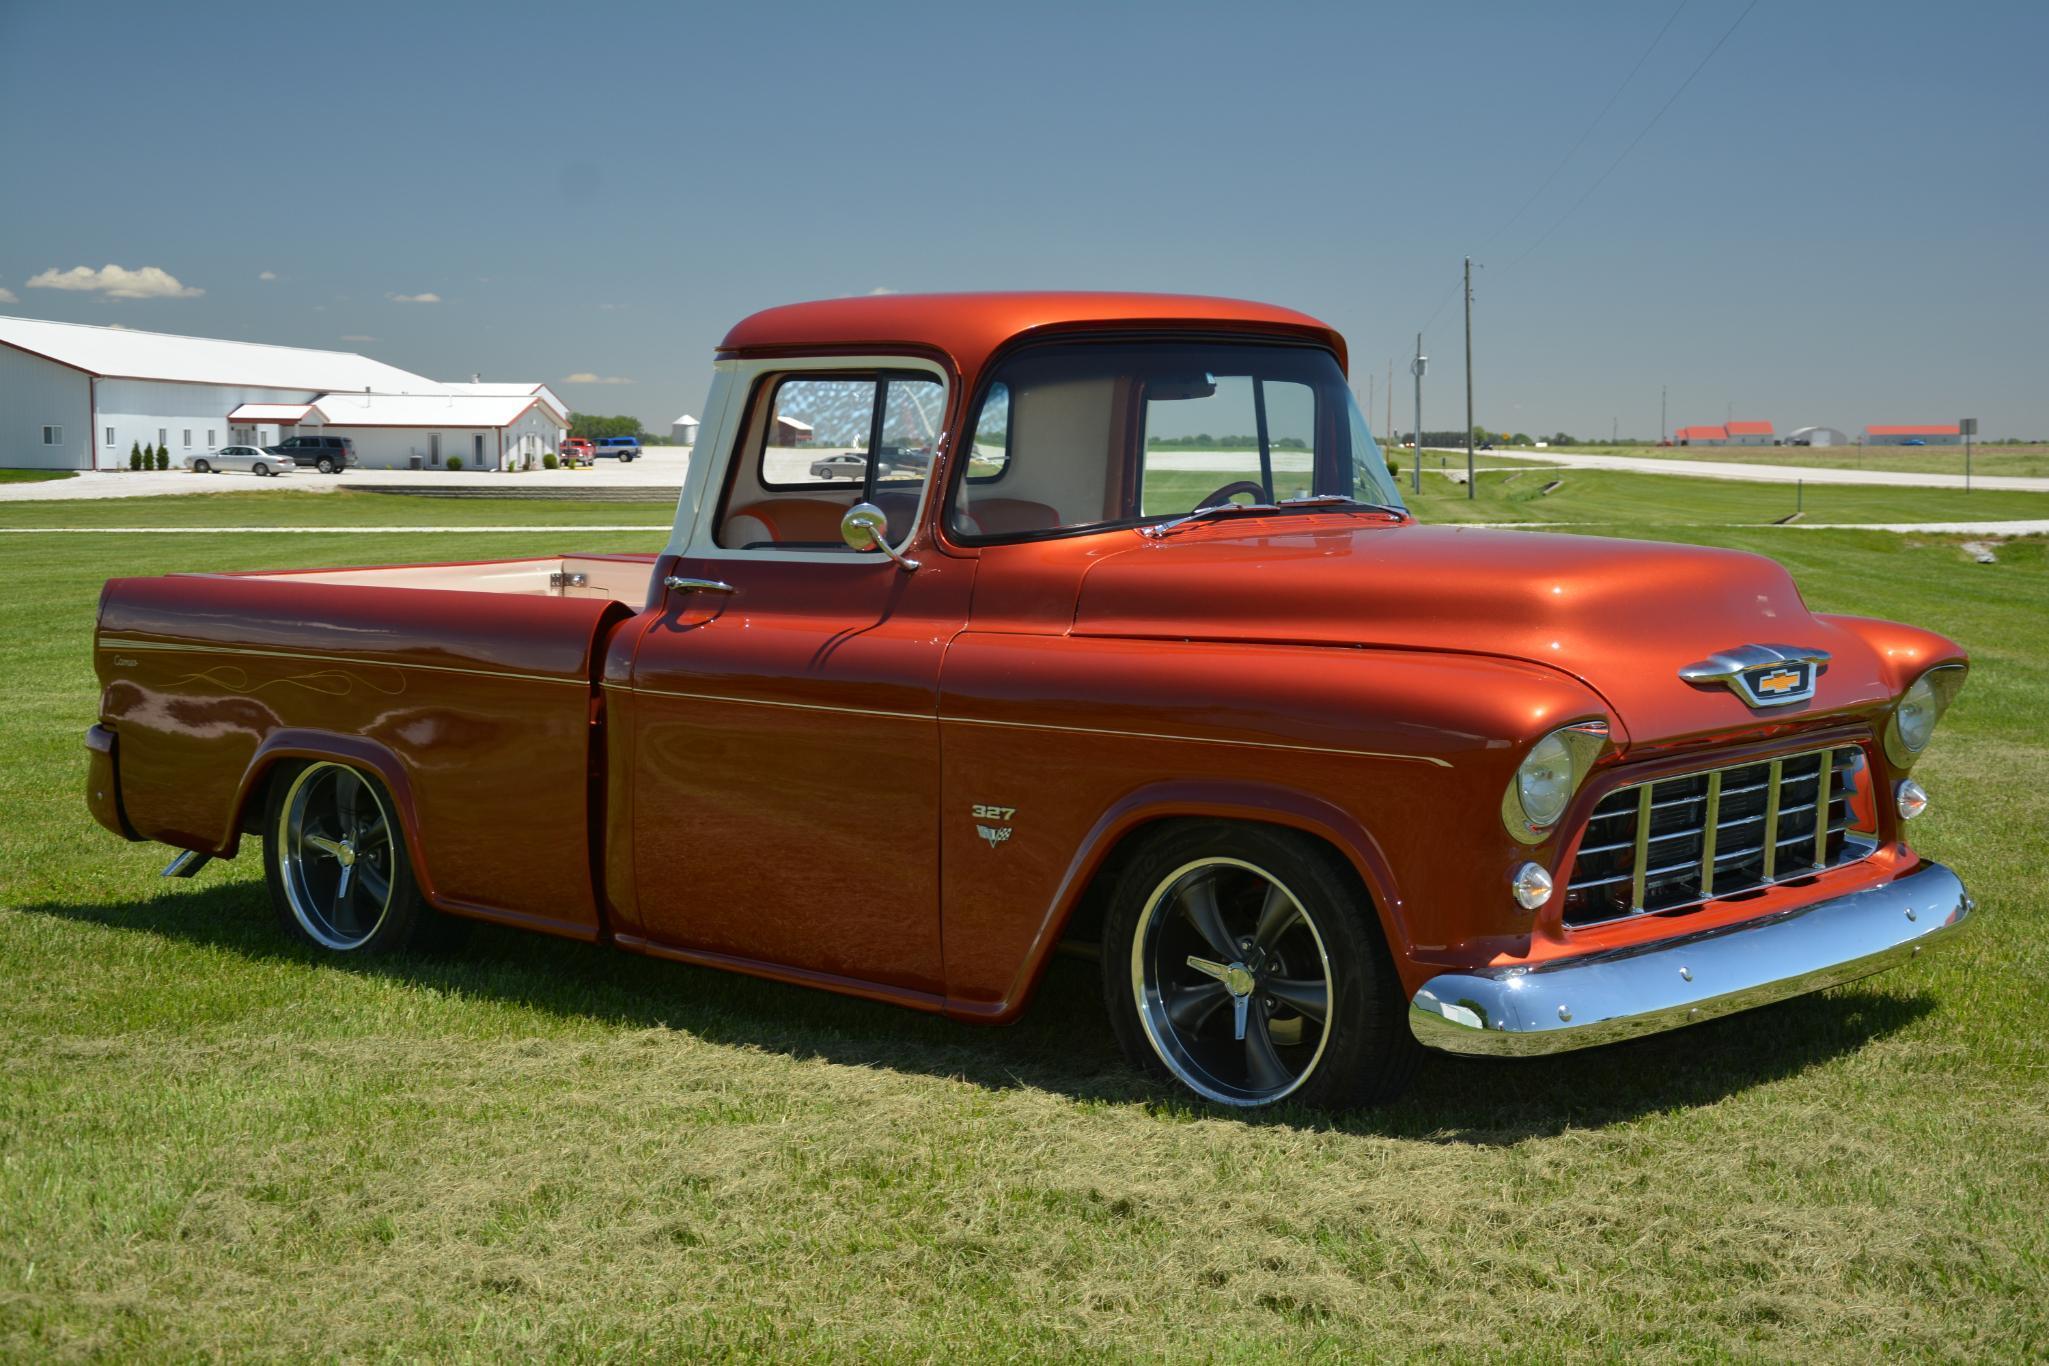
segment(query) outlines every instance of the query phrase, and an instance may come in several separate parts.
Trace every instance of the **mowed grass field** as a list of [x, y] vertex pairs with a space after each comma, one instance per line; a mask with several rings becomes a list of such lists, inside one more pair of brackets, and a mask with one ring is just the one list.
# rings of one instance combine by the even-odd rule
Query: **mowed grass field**
[[[1907, 969], [1822, 995], [1617, 1048], [1524, 1063], [1435, 1060], [1407, 1100], [1375, 1113], [1246, 1115], [1190, 1103], [1127, 1072], [1109, 1041], [1090, 964], [1062, 960], [1027, 1020], [1002, 1031], [490, 928], [454, 956], [339, 966], [290, 945], [273, 924], [254, 849], [185, 883], [156, 880], [167, 851], [114, 840], [84, 814], [81, 733], [95, 713], [88, 644], [98, 587], [108, 574], [655, 548], [663, 533], [0, 534], [0, 668], [10, 705], [0, 751], [0, 1358], [881, 1357], [1849, 1358], [2040, 1359], [2049, 1349], [2049, 942], [2049, 802], [2049, 569], [2043, 540], [2012, 543], [1982, 566], [1940, 536], [1691, 527], [1697, 483], [1663, 509], [1581, 491], [1594, 529], [1759, 549], [1786, 562], [1816, 608], [1898, 616], [1944, 628], [1972, 648], [1975, 673], [1918, 772], [1935, 797], [1916, 842], [1961, 870], [1982, 902], [1973, 931]], [[380, 497], [357, 525], [449, 525], [449, 503]], [[131, 507], [40, 505], [36, 525], [134, 525]], [[355, 516], [353, 496], [264, 501], [267, 519]], [[245, 525], [251, 513], [192, 498], [177, 511]], [[509, 524], [549, 520], [548, 504], [487, 504]], [[764, 852], [803, 858], [802, 831]], [[612, 504], [586, 522], [638, 522]]]
[[[1828, 447], [1766, 447], [1710, 446], [1662, 447], [1653, 445], [1567, 446], [1552, 448], [1560, 452], [1621, 455], [1644, 458], [1848, 469], [1957, 474], [1964, 474], [1965, 452], [1964, 446], [1858, 446], [1854, 444]], [[1973, 475], [2049, 476], [2049, 443], [1992, 444], [1973, 443], [1970, 465]], [[1516, 452], [1540, 460], [1550, 452], [1518, 448]]]

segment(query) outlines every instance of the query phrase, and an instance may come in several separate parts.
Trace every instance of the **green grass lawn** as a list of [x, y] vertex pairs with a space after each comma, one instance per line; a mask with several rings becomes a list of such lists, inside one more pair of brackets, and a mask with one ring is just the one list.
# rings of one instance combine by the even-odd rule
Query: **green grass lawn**
[[[1610, 454], [1643, 458], [1867, 470], [1963, 474], [1965, 457], [1964, 447], [1860, 447], [1853, 445], [1829, 447], [1761, 447], [1564, 446], [1549, 449], [1567, 453]], [[2014, 445], [1973, 445], [1971, 463], [1973, 475], [2049, 477], [2049, 442]], [[1550, 450], [1523, 452], [1540, 461]]]
[[[1529, 1063], [1436, 1060], [1407, 1099], [1380, 1113], [1243, 1115], [1188, 1103], [1127, 1073], [1106, 1033], [1090, 966], [1062, 959], [1032, 1015], [1011, 1030], [980, 1030], [885, 1007], [488, 928], [455, 957], [338, 966], [289, 945], [274, 926], [254, 853], [179, 884], [155, 879], [167, 851], [106, 836], [84, 814], [82, 732], [96, 708], [87, 644], [100, 581], [110, 573], [415, 560], [437, 553], [429, 534], [0, 535], [0, 660], [10, 706], [0, 757], [0, 1358], [857, 1356], [948, 1357], [1854, 1357], [2041, 1358], [2049, 1347], [2049, 1054], [2040, 1019], [2048, 995], [2049, 569], [2039, 538], [1978, 566], [1942, 537], [1686, 527], [1700, 483], [1662, 518], [1612, 530], [1763, 550], [1788, 563], [1816, 608], [1899, 616], [1947, 629], [1973, 650], [1976, 670], [1919, 771], [1935, 798], [1917, 842], [1961, 870], [1983, 903], [1975, 929], [1907, 969], [1817, 997], [1620, 1047]], [[464, 556], [657, 547], [661, 533], [465, 534]], [[383, 497], [363, 524], [451, 521], [459, 507]], [[353, 507], [344, 495], [265, 500], [263, 515], [293, 524]], [[552, 504], [499, 504], [504, 522], [547, 521]], [[1620, 491], [1601, 521], [1644, 510]]]
[[[2049, 519], [2049, 493], [1942, 490], [1844, 485], [1795, 486], [1614, 471], [1542, 469], [1508, 464], [1482, 465], [1475, 499], [1448, 474], [1463, 474], [1463, 457], [1450, 458], [1442, 472], [1433, 462], [1425, 465], [1421, 495], [1414, 494], [1404, 451], [1398, 488], [1424, 521], [1553, 522], [1613, 526], [1640, 524], [1736, 526], [1771, 524], [1798, 509], [1808, 522], [1837, 523]], [[1159, 471], [1147, 476], [1148, 506], [1188, 506], [1238, 478], [1258, 478], [1253, 472]]]
[[13, 483], [48, 482], [74, 477], [75, 471], [11, 468], [0, 468], [0, 484]]
[[344, 489], [322, 494], [244, 491], [119, 499], [0, 502], [0, 528], [91, 527], [95, 528], [268, 526], [327, 527], [550, 525], [643, 525], [667, 527], [673, 520], [676, 499], [642, 501], [446, 498], [377, 494]]

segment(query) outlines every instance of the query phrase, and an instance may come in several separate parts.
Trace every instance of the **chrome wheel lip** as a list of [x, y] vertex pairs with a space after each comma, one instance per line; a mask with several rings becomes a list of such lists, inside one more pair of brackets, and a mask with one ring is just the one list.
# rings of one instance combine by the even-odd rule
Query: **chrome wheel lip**
[[1286, 882], [1259, 865], [1236, 858], [1213, 856], [1189, 861], [1167, 874], [1149, 893], [1132, 936], [1130, 978], [1139, 1021], [1156, 1056], [1180, 1082], [1206, 1099], [1228, 1106], [1250, 1108], [1274, 1104], [1299, 1091], [1315, 1074], [1328, 1047], [1332, 1025], [1326, 1017], [1313, 1056], [1288, 1086], [1261, 1093], [1225, 1084], [1202, 1068], [1180, 1040], [1178, 1029], [1169, 1018], [1161, 995], [1148, 980], [1148, 966], [1153, 960], [1152, 939], [1171, 914], [1173, 892], [1193, 873], [1208, 869], [1230, 868], [1255, 875], [1286, 896], [1313, 940], [1326, 989], [1327, 1011], [1335, 1011], [1338, 986], [1327, 946], [1313, 918]]
[[346, 952], [357, 950], [373, 938], [390, 914], [395, 888], [395, 869], [387, 866], [383, 871], [386, 886], [383, 900], [367, 927], [357, 934], [343, 934], [321, 908], [305, 874], [309, 858], [335, 857], [352, 874], [359, 854], [349, 839], [339, 842], [348, 852], [338, 856], [321, 849], [319, 845], [336, 843], [310, 834], [306, 821], [320, 781], [345, 774], [359, 783], [359, 802], [365, 795], [375, 808], [386, 846], [395, 861], [397, 833], [390, 812], [376, 786], [360, 773], [347, 765], [323, 762], [307, 765], [295, 778], [284, 799], [277, 829], [280, 883], [293, 918], [316, 943], [333, 951]]

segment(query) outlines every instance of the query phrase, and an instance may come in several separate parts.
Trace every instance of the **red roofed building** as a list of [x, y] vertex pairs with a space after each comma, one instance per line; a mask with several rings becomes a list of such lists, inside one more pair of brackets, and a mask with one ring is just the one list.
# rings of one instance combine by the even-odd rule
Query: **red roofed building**
[[1872, 425], [1865, 428], [1865, 444], [1870, 445], [1904, 445], [1914, 442], [1927, 445], [1957, 445], [1961, 440], [1959, 427], [1955, 424], [1907, 424], [1903, 425]]
[[1711, 426], [1699, 425], [1678, 428], [1674, 431], [1672, 439], [1676, 445], [1727, 445], [1731, 439], [1729, 430], [1720, 425]]
[[1770, 445], [1774, 443], [1774, 426], [1768, 421], [1729, 421], [1725, 427], [1729, 444], [1749, 446]]

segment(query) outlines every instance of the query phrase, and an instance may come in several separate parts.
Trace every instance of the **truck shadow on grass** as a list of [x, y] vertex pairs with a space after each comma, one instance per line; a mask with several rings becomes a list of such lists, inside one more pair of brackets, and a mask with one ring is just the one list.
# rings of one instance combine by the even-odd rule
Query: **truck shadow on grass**
[[1444, 1143], [1505, 1145], [1574, 1128], [1597, 1128], [1665, 1110], [1703, 1106], [1847, 1055], [1910, 1025], [1936, 1008], [1927, 992], [1904, 994], [1859, 984], [1630, 1043], [1542, 1059], [1499, 1061], [1430, 1056], [1404, 1099], [1381, 1109], [1335, 1115], [1294, 1107], [1247, 1113], [1202, 1103], [1130, 1069], [1119, 1055], [1102, 1012], [1095, 964], [1056, 959], [1030, 1011], [1011, 1028], [983, 1029], [892, 1006], [480, 924], [456, 953], [356, 961], [327, 958], [290, 940], [279, 928], [260, 882], [187, 889], [126, 904], [39, 904], [22, 911], [239, 954], [254, 964], [316, 964], [328, 970], [405, 983], [552, 1017], [583, 1019], [623, 1029], [672, 1029], [711, 1043], [775, 1050], [797, 1058], [962, 1080], [992, 1090], [1030, 1087], [1093, 1102], [1147, 1105], [1168, 1119], [1195, 1116]]

